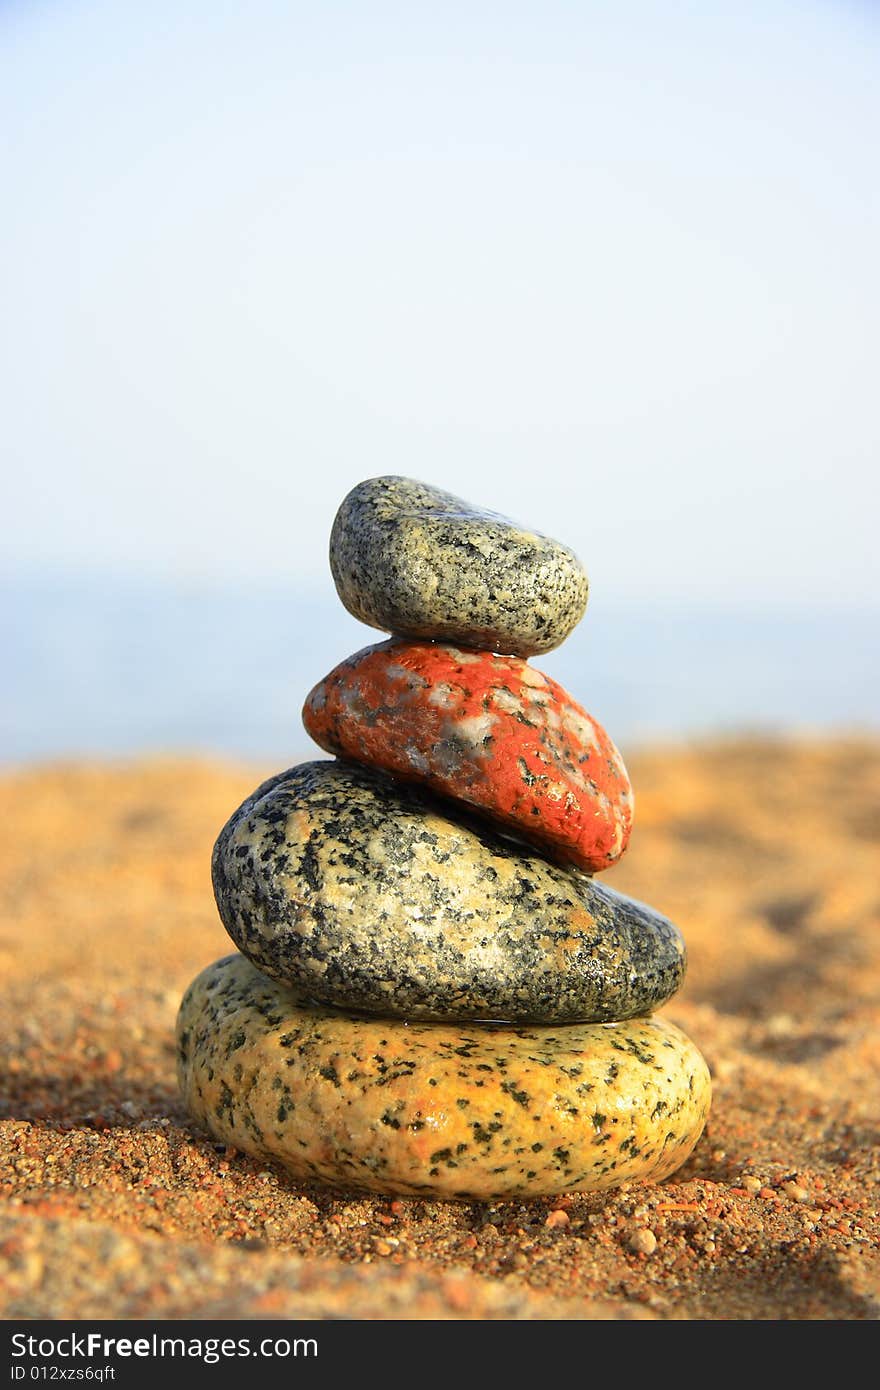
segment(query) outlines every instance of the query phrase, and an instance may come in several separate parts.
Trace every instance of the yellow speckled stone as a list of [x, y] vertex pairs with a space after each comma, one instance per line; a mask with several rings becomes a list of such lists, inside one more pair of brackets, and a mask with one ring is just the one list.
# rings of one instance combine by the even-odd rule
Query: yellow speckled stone
[[179, 1080], [188, 1109], [216, 1138], [252, 1154], [281, 1161], [298, 1179], [384, 1193], [487, 1199], [607, 1188], [624, 1181], [665, 1178], [687, 1159], [702, 1132], [710, 1104], [710, 1076], [701, 1054], [677, 1027], [652, 1017], [616, 1023], [521, 1028], [384, 1021], [310, 1004], [304, 995], [265, 977], [241, 955], [221, 959], [198, 976], [184, 996], [178, 1020]]

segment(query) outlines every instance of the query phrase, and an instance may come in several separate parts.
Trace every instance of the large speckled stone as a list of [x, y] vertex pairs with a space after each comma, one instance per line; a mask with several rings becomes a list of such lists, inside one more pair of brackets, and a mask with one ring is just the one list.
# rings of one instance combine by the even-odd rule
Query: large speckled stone
[[632, 824], [632, 791], [623, 761], [607, 733], [559, 684], [519, 658], [437, 644], [394, 641], [361, 650], [335, 668], [308, 696], [302, 713], [306, 729], [325, 750], [412, 779], [440, 793], [465, 802], [559, 860], [596, 873], [611, 866], [624, 851]]
[[588, 597], [588, 578], [571, 549], [490, 511], [478, 509], [449, 493], [411, 479], [388, 475], [363, 481], [346, 496], [336, 515], [330, 540], [330, 564], [340, 599], [355, 617], [378, 629], [418, 638], [439, 639], [525, 657], [557, 648], [583, 617]]
[[261, 970], [328, 1003], [412, 1019], [491, 1019], [542, 1022], [623, 1019], [650, 1012], [673, 994], [683, 979], [686, 950], [679, 930], [662, 916], [572, 870], [532, 853], [476, 820], [470, 822], [423, 790], [367, 768], [340, 762], [309, 762], [267, 781], [236, 811], [218, 837], [211, 867], [220, 916], [235, 943]]
[[181, 1005], [177, 1031], [180, 1084], [188, 1110], [217, 1139], [256, 1156], [281, 1161], [297, 1179], [377, 1192], [482, 1199], [608, 1188], [624, 1181], [665, 1178], [684, 1162], [700, 1137], [710, 1105], [710, 1080], [704, 1060], [689, 1039], [673, 1025], [650, 1018], [626, 1023], [521, 1029], [473, 1025], [412, 1024], [358, 1017], [310, 1005], [302, 995], [266, 978], [241, 956], [231, 956], [209, 967], [191, 985]]

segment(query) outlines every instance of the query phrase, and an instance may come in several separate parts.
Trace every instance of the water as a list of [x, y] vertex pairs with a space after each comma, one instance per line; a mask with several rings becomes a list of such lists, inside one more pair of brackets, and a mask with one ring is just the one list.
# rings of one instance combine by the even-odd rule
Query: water
[[[309, 688], [342, 657], [380, 638], [343, 611], [330, 584], [313, 590], [277, 587], [183, 588], [169, 584], [65, 576], [19, 577], [5, 581], [0, 598], [0, 648], [5, 656], [0, 694], [0, 760], [6, 764], [54, 758], [182, 751], [237, 756], [284, 764], [308, 755], [311, 745], [300, 724], [299, 711]], [[661, 604], [627, 605], [593, 600], [584, 623], [560, 650], [536, 661], [606, 725], [621, 749], [651, 740], [731, 733], [879, 729], [877, 613]]]

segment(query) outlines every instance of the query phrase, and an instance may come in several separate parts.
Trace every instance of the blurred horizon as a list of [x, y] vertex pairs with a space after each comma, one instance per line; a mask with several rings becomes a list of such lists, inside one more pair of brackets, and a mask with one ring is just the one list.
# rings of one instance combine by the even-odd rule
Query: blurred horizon
[[[309, 689], [343, 658], [386, 637], [351, 618], [337, 599], [331, 580], [309, 586], [274, 582], [197, 585], [133, 579], [41, 575], [9, 581], [0, 590], [0, 645], [9, 658], [7, 678], [0, 689], [0, 767], [61, 759], [188, 754], [239, 758], [281, 767], [311, 756], [322, 757], [301, 726], [300, 710]], [[533, 660], [603, 724], [623, 753], [646, 744], [735, 737], [880, 733], [875, 693], [880, 683], [880, 651], [869, 635], [877, 630], [877, 610], [665, 602], [623, 602], [593, 596], [583, 622], [560, 648]]]

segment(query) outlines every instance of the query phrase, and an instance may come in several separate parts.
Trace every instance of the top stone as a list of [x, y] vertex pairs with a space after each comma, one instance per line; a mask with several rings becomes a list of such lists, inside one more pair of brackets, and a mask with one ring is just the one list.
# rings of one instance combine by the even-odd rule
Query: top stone
[[425, 639], [434, 639], [521, 657], [547, 652], [561, 645], [583, 616], [588, 598], [588, 576], [570, 548], [490, 511], [479, 509], [444, 491], [411, 479], [388, 475], [360, 482], [345, 498], [336, 515], [330, 539], [330, 565], [341, 601], [356, 618], [382, 631]]

